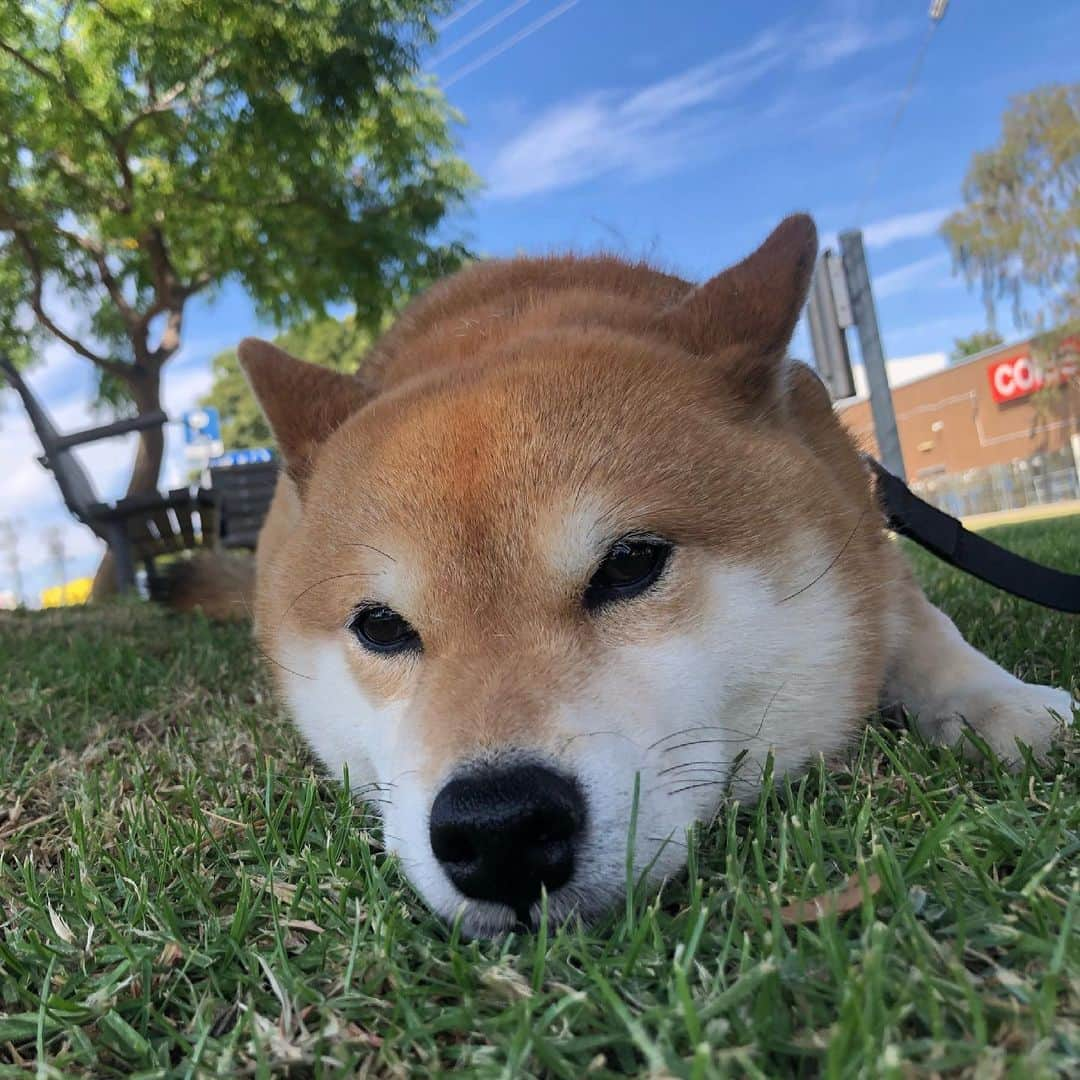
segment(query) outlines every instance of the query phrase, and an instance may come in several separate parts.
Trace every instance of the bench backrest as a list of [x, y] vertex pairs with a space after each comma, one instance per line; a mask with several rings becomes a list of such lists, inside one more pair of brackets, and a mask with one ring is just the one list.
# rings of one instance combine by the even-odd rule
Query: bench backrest
[[276, 486], [279, 464], [275, 461], [210, 468], [210, 488], [219, 498], [220, 528], [220, 543], [227, 548], [254, 548], [271, 503]]
[[98, 497], [88, 476], [70, 449], [63, 447], [63, 438], [56, 430], [47, 412], [34, 395], [9, 358], [0, 355], [0, 368], [21, 399], [43, 450], [43, 462], [53, 472], [67, 507], [80, 520], [94, 528], [91, 518], [91, 508], [99, 503]]

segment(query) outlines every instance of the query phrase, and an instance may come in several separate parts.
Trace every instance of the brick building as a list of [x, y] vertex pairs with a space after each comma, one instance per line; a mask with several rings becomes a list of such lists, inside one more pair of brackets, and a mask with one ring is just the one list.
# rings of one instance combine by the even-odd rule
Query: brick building
[[[924, 496], [954, 514], [970, 514], [1080, 497], [1080, 340], [1071, 340], [1057, 365], [1042, 372], [1028, 341], [992, 349], [940, 371], [894, 387], [892, 393], [902, 450], [910, 484]], [[866, 451], [876, 450], [869, 400], [860, 396], [836, 403], [838, 414]]]

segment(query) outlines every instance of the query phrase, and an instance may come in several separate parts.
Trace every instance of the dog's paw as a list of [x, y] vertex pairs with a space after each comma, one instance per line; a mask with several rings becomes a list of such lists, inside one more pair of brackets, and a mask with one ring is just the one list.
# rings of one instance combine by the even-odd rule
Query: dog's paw
[[956, 692], [918, 718], [918, 728], [929, 741], [943, 745], [960, 745], [968, 757], [979, 757], [977, 741], [967, 737], [970, 732], [983, 742], [1006, 764], [1017, 768], [1023, 761], [1018, 742], [1029, 747], [1037, 758], [1044, 756], [1063, 726], [1073, 724], [1073, 711], [1077, 704], [1066, 691], [1052, 687], [1013, 682], [992, 689], [976, 688]]

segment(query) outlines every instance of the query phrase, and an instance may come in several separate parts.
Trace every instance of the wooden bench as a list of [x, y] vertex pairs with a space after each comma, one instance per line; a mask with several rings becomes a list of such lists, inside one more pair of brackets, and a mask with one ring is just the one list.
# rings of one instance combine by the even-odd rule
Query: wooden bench
[[219, 516], [218, 535], [219, 544], [228, 549], [243, 548], [254, 549], [275, 491], [279, 466], [276, 460], [210, 467], [210, 490], [218, 499]]
[[67, 507], [74, 516], [107, 543], [114, 557], [117, 587], [123, 592], [135, 586], [135, 564], [140, 561], [146, 568], [151, 593], [155, 579], [154, 560], [160, 556], [202, 546], [214, 546], [219, 539], [221, 494], [194, 486], [122, 498], [113, 502], [100, 501], [90, 480], [72, 451], [75, 447], [163, 425], [168, 417], [161, 410], [67, 435], [58, 434], [48, 414], [7, 356], [0, 355], [0, 370], [19, 395], [44, 452], [38, 460], [52, 472]]

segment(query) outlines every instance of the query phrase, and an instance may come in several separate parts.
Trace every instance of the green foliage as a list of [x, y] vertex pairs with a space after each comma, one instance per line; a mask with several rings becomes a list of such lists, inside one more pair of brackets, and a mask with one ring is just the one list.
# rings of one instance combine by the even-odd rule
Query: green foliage
[[[1047, 1077], [1075, 1075], [1080, 1057], [1077, 855], [1080, 832], [1080, 733], [1073, 730], [1048, 766], [1009, 774], [876, 723], [834, 767], [768, 790], [755, 807], [726, 806], [716, 822], [689, 838], [690, 872], [655, 896], [639, 894], [601, 923], [467, 943], [423, 907], [385, 846], [377, 819], [333, 777], [321, 777], [270, 696], [269, 662], [256, 655], [247, 626], [217, 626], [143, 605], [0, 615], [0, 911], [0, 1071], [6, 1076], [208, 1076], [611, 1077]], [[968, 637], [1021, 677], [1066, 685], [1080, 670], [1080, 621], [1003, 595], [917, 550], [918, 574]], [[1047, 563], [1080, 570], [1077, 517], [1000, 530], [995, 539]], [[779, 909], [871, 878], [855, 911], [785, 926]]]
[[954, 339], [954, 346], [950, 358], [951, 362], [955, 363], [984, 351], [1003, 344], [1005, 340], [993, 329], [974, 332], [968, 336]]
[[1015, 99], [1003, 119], [1002, 137], [997, 146], [974, 156], [963, 185], [964, 207], [945, 220], [942, 233], [970, 283], [978, 282], [992, 322], [998, 300], [1011, 299], [1015, 320], [1043, 330], [1080, 320], [1080, 83], [1044, 87]]
[[[235, 349], [229, 349], [216, 356], [212, 361], [213, 383], [210, 392], [201, 400], [201, 404], [215, 406], [221, 414], [223, 440], [227, 449], [273, 446], [273, 437], [240, 369]], [[275, 343], [295, 356], [340, 371], [353, 372], [358, 369], [372, 340], [372, 333], [350, 316], [342, 320], [331, 318], [316, 319], [289, 330], [275, 339]]]
[[123, 380], [135, 369], [155, 369], [179, 348], [184, 303], [229, 278], [241, 282], [263, 315], [279, 323], [310, 317], [336, 301], [355, 305], [359, 322], [374, 326], [401, 297], [457, 264], [463, 249], [436, 236], [437, 227], [471, 184], [471, 174], [453, 152], [450, 111], [437, 88], [416, 76], [416, 48], [433, 37], [432, 18], [447, 6], [444, 0], [277, 0], [271, 3], [225, 0], [0, 0], [0, 346], [27, 358], [39, 334], [49, 332]]

